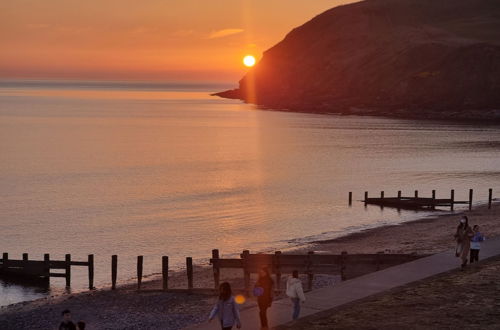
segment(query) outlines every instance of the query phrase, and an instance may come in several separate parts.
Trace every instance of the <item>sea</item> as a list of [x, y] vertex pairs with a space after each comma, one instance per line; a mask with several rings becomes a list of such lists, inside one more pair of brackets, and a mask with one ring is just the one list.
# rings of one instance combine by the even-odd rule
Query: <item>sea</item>
[[[183, 270], [186, 257], [192, 257], [195, 264], [206, 265], [213, 249], [218, 248], [222, 256], [236, 256], [243, 250], [262, 252], [288, 249], [320, 240], [330, 239], [365, 229], [404, 222], [428, 216], [432, 213], [363, 206], [363, 194], [393, 196], [400, 190], [406, 195], [430, 196], [434, 188], [438, 198], [447, 198], [455, 188], [455, 199], [468, 200], [468, 189], [474, 189], [474, 204], [485, 203], [489, 188], [500, 195], [500, 126], [486, 123], [443, 122], [263, 110], [237, 100], [222, 99], [210, 93], [236, 87], [232, 84], [125, 81], [16, 80], [0, 80], [0, 253], [7, 252], [12, 259], [21, 259], [22, 253], [28, 253], [30, 259], [43, 260], [43, 253], [50, 253], [52, 259], [63, 260], [65, 254], [71, 254], [73, 260], [85, 261], [88, 254], [95, 254], [95, 286], [101, 288], [109, 287], [111, 255], [118, 254], [118, 284], [130, 282], [136, 275], [136, 256], [144, 255], [144, 275], [161, 272], [161, 256], [169, 256], [171, 269]], [[0, 279], [0, 306], [66, 292], [63, 278], [52, 278], [49, 286], [43, 287]], [[75, 266], [72, 270], [72, 292], [86, 290], [87, 268]], [[353, 192], [353, 205], [348, 205], [348, 192]], [[437, 214], [451, 211], [444, 209]]]

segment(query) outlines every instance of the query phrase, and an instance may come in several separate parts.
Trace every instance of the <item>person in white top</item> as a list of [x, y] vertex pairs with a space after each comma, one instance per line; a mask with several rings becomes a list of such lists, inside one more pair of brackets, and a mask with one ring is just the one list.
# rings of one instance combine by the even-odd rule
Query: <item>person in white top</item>
[[293, 306], [293, 311], [292, 316], [293, 320], [298, 319], [300, 312], [300, 302], [304, 303], [306, 299], [304, 294], [301, 280], [297, 277], [299, 277], [298, 270], [293, 270], [292, 277], [288, 278], [286, 286], [286, 292], [287, 296], [291, 298]]

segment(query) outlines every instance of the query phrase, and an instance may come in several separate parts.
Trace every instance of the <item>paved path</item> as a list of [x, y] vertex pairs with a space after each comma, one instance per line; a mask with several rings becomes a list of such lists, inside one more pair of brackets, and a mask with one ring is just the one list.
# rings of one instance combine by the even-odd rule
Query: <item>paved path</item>
[[[382, 270], [339, 283], [332, 287], [315, 290], [306, 294], [306, 302], [301, 309], [301, 317], [317, 313], [326, 310], [394, 288], [435, 275], [459, 268], [460, 260], [454, 256], [454, 251], [448, 251]], [[269, 326], [275, 326], [291, 322], [291, 304], [287, 298], [273, 302], [272, 307], [268, 310]], [[240, 312], [244, 330], [256, 330], [260, 329], [258, 310], [256, 306]], [[480, 256], [481, 260], [500, 254], [500, 238], [485, 241], [482, 245]], [[187, 329], [211, 330], [220, 329], [220, 324], [214, 320], [213, 322], [194, 326]]]

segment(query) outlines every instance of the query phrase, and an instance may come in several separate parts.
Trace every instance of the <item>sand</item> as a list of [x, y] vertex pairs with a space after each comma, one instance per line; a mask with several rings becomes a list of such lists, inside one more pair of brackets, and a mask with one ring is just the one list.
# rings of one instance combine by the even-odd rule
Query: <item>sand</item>
[[[137, 292], [135, 285], [125, 285], [114, 291], [103, 289], [90, 292], [52, 297], [7, 306], [0, 309], [0, 329], [48, 329], [56, 327], [60, 318], [60, 312], [67, 308], [72, 310], [75, 321], [86, 320], [89, 329], [180, 329], [188, 325], [204, 321], [215, 301], [214, 294], [200, 294], [157, 291], [161, 286], [161, 280], [153, 279], [143, 283], [143, 291]], [[479, 224], [486, 237], [500, 236], [500, 204], [496, 203], [491, 210], [484, 206], [479, 206], [471, 211], [457, 212], [395, 225], [366, 230], [336, 239], [317, 242], [285, 253], [305, 253], [310, 250], [319, 253], [332, 253], [337, 254], [344, 250], [350, 253], [373, 253], [378, 252], [430, 254], [454, 248], [453, 234], [460, 218], [464, 214], [468, 216], [471, 224]], [[195, 287], [202, 288], [214, 287], [211, 268], [197, 266], [194, 271]], [[243, 288], [242, 271], [223, 271], [221, 280], [228, 280], [234, 288]], [[185, 273], [177, 273], [172, 275], [169, 283], [172, 288], [186, 287]], [[315, 276], [314, 288], [332, 285], [335, 279], [330, 276]], [[247, 308], [255, 304], [250, 298], [241, 308]]]
[[343, 306], [301, 319], [296, 322], [281, 326], [276, 329], [312, 330], [339, 329], [435, 329], [499, 329], [500, 319], [500, 297], [498, 293], [500, 289], [500, 257], [495, 257], [479, 264], [470, 266], [464, 271], [456, 270], [414, 283]]

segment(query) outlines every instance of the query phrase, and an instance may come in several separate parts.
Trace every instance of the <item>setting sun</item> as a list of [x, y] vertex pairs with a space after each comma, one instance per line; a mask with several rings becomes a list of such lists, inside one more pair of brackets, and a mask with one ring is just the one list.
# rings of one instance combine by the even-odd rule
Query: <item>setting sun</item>
[[248, 67], [253, 67], [255, 65], [256, 61], [255, 57], [251, 55], [248, 55], [244, 57], [243, 60], [244, 65]]

